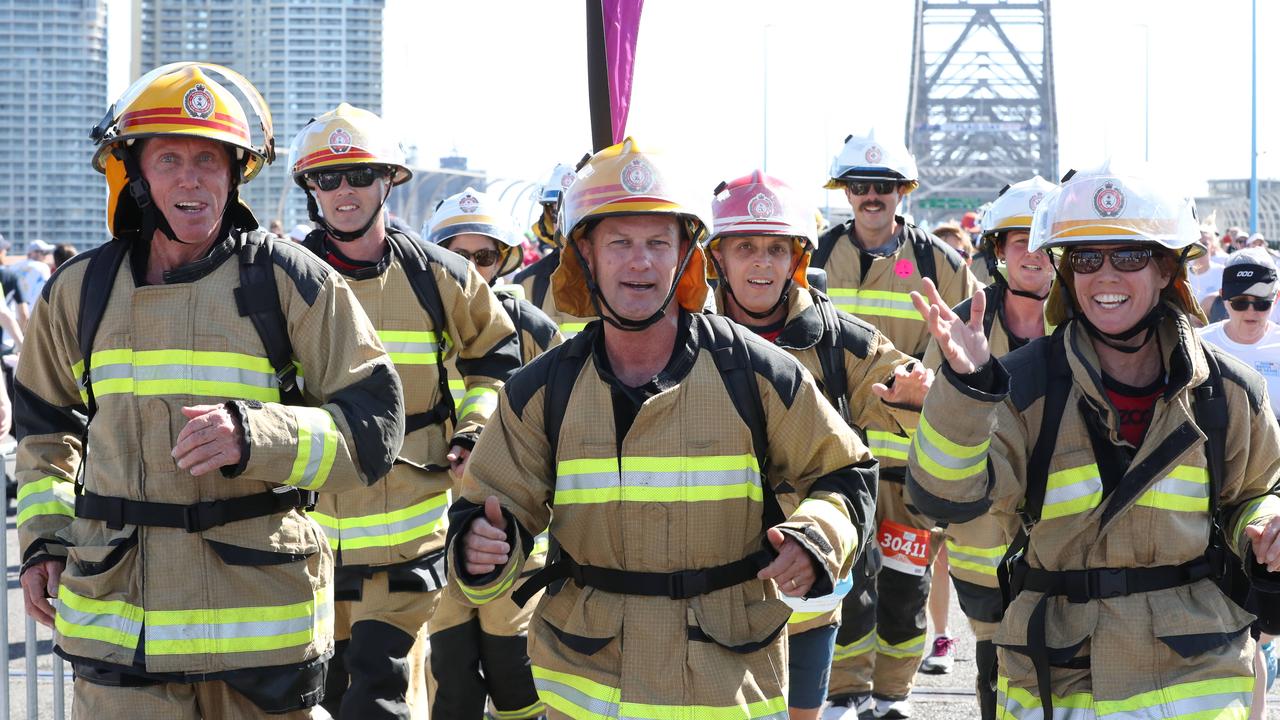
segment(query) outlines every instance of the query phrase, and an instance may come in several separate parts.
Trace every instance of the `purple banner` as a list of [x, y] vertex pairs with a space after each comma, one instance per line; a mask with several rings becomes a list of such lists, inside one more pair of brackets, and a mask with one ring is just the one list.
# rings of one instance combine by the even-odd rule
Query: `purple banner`
[[613, 144], [620, 143], [625, 137], [625, 131], [630, 105], [637, 37], [644, 0], [600, 0], [603, 14], [605, 48], [609, 86], [609, 96]]

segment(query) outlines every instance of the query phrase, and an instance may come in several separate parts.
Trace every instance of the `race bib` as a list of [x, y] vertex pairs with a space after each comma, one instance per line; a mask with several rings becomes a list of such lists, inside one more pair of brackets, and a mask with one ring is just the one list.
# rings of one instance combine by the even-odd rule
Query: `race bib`
[[883, 558], [883, 566], [904, 573], [917, 576], [924, 576], [928, 565], [930, 533], [926, 530], [922, 530], [885, 519], [880, 524], [878, 536]]

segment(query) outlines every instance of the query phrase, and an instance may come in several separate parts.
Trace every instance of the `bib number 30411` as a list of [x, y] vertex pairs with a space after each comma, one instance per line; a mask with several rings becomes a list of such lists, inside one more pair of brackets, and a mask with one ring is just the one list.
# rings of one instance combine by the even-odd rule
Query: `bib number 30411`
[[883, 558], [883, 566], [911, 575], [921, 576], [925, 574], [928, 565], [930, 536], [929, 532], [884, 519], [880, 524], [878, 538]]

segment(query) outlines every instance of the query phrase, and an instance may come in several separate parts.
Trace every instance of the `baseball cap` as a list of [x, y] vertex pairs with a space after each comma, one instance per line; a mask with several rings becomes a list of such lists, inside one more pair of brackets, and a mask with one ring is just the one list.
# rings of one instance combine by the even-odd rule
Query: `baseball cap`
[[43, 253], [51, 253], [55, 250], [55, 246], [53, 244], [41, 239], [35, 239], [28, 242], [27, 247], [28, 252], [35, 251]]
[[289, 239], [290, 239], [296, 242], [302, 242], [312, 230], [311, 226], [304, 223], [301, 223], [294, 226], [289, 234]]
[[1277, 285], [1277, 268], [1272, 256], [1263, 248], [1245, 248], [1231, 255], [1223, 271], [1222, 298], [1228, 299], [1243, 295], [1268, 298], [1275, 296]]

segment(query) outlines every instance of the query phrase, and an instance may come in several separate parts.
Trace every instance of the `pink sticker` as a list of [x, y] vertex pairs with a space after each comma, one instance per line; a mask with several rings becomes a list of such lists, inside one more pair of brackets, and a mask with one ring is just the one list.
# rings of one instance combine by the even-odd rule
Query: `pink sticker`
[[913, 274], [914, 268], [912, 261], [905, 259], [901, 259], [895, 264], [894, 271], [901, 278], [908, 278]]

